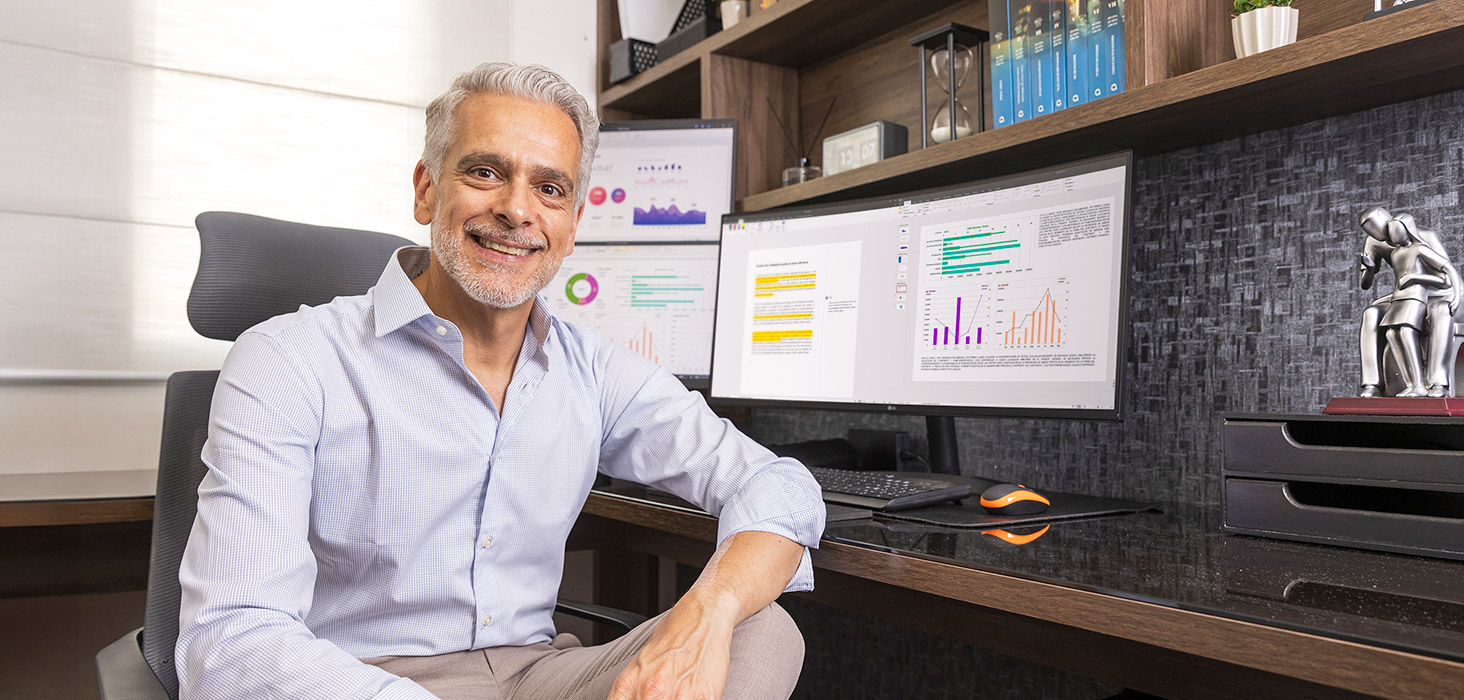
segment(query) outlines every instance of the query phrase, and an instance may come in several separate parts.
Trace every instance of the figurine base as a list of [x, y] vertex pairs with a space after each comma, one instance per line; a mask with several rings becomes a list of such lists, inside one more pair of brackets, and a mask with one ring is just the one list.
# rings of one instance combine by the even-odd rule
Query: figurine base
[[1340, 397], [1331, 399], [1322, 413], [1330, 415], [1384, 415], [1407, 416], [1464, 416], [1464, 398], [1394, 397]]

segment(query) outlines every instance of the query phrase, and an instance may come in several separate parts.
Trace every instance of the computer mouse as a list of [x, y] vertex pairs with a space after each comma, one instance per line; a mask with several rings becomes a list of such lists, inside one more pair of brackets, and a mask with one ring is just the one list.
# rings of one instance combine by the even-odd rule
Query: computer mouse
[[996, 515], [1034, 515], [1046, 512], [1050, 505], [1050, 500], [1033, 490], [1018, 484], [997, 484], [983, 491], [980, 498], [980, 504], [988, 513]]

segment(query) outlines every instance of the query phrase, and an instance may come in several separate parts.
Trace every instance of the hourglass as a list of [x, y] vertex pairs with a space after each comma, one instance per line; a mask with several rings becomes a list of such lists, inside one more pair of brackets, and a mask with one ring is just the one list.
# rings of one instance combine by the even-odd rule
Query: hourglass
[[[983, 72], [985, 43], [989, 40], [989, 34], [982, 30], [955, 23], [950, 23], [910, 40], [911, 45], [919, 47], [920, 57], [919, 61], [921, 97], [922, 147], [928, 147], [930, 141], [943, 143], [984, 129], [985, 91]], [[974, 68], [976, 73], [978, 99], [977, 120], [974, 124], [971, 115], [956, 94]], [[945, 93], [942, 103], [935, 111], [933, 121], [928, 115], [926, 75], [927, 51], [931, 51], [929, 65], [938, 85]]]
[[[970, 71], [973, 58], [970, 48], [958, 43], [951, 49], [941, 48], [930, 55], [930, 67], [941, 90], [948, 90], [951, 84], [958, 91], [963, 85]], [[940, 143], [972, 134], [972, 123], [969, 112], [952, 89], [948, 94], [948, 100], [937, 109], [930, 125], [930, 140]]]

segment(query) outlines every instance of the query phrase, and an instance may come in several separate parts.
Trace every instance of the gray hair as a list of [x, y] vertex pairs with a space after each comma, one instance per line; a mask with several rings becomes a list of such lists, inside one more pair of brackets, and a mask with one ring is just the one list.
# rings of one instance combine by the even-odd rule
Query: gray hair
[[453, 115], [463, 100], [472, 94], [485, 93], [519, 97], [558, 107], [573, 120], [580, 138], [580, 159], [575, 180], [575, 208], [582, 206], [586, 200], [590, 173], [599, 138], [599, 120], [584, 98], [562, 76], [540, 65], [494, 62], [481, 64], [471, 70], [457, 75], [448, 90], [433, 100], [426, 108], [426, 133], [422, 159], [435, 181], [439, 178], [448, 147], [453, 137]]

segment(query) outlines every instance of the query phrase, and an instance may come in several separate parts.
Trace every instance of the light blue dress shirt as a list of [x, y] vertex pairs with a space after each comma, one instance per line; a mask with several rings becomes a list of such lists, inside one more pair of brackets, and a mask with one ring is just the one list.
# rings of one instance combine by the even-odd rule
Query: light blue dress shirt
[[[371, 292], [270, 319], [243, 334], [227, 356], [213, 400], [209, 434], [202, 456], [209, 469], [199, 489], [198, 513], [180, 569], [182, 600], [176, 666], [184, 698], [431, 697], [422, 687], [357, 660], [376, 656], [423, 655], [549, 641], [567, 537], [598, 472], [670, 490], [719, 517], [718, 541], [746, 529], [771, 532], [815, 548], [825, 523], [819, 487], [797, 461], [778, 458], [714, 415], [701, 398], [660, 367], [583, 329], [554, 319], [537, 299], [501, 415], [464, 363], [462, 335], [452, 323], [433, 314], [411, 281], [429, 262], [425, 247], [399, 249]], [[812, 570], [806, 548], [788, 591], [812, 589]]]

